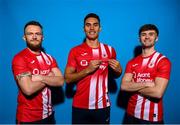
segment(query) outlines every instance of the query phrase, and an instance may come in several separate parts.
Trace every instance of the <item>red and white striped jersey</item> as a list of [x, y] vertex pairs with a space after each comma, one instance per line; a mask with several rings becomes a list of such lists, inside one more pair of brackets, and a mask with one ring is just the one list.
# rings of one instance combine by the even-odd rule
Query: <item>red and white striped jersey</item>
[[71, 49], [70, 53], [68, 58], [67, 67], [74, 67], [77, 71], [78, 72], [88, 67], [90, 61], [93, 60], [98, 60], [96, 59], [102, 60], [102, 63], [99, 68], [94, 73], [90, 74], [82, 79], [78, 81], [76, 88], [76, 93], [73, 99], [73, 106], [78, 108], [91, 109], [99, 109], [104, 108], [110, 106], [110, 101], [108, 95], [108, 59], [116, 59], [116, 54], [114, 49], [110, 46], [100, 43], [100, 46], [97, 48], [93, 48], [89, 47], [86, 43], [82, 43], [82, 44]]
[[[23, 122], [30, 122], [34, 121], [41, 120], [48, 117], [48, 116], [52, 114], [53, 110], [51, 102], [51, 90], [47, 87], [44, 88], [44, 89], [39, 92], [35, 94], [30, 97], [26, 97], [19, 88], [18, 99], [18, 103], [16, 117], [18, 121]], [[27, 48], [26, 48], [16, 55], [15, 56], [12, 62], [12, 69], [14, 74], [15, 80], [17, 75], [26, 72], [32, 72], [30, 73], [34, 75], [37, 74], [46, 75], [50, 72], [52, 68], [57, 67], [56, 60], [49, 55], [42, 52], [38, 55], [37, 55], [33, 53]]]
[[[170, 78], [170, 73], [171, 65], [170, 61], [166, 57], [161, 54], [157, 52], [154, 52], [151, 56], [147, 57], [142, 57], [142, 55], [140, 55], [137, 57], [129, 61], [126, 67], [126, 73], [131, 73], [133, 74], [133, 78], [135, 82], [140, 83], [138, 82], [154, 81], [156, 77], [160, 77], [168, 79]], [[162, 99], [158, 99], [145, 97], [141, 95], [138, 93], [133, 93], [129, 100], [127, 111], [127, 113], [139, 119], [140, 119], [157, 122], [155, 121], [161, 121], [163, 118], [163, 110]]]

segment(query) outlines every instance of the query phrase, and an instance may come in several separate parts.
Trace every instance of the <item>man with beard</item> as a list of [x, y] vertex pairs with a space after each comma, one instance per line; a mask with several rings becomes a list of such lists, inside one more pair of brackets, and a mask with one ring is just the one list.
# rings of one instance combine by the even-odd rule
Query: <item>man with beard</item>
[[60, 70], [57, 65], [56, 60], [51, 56], [42, 51], [42, 47], [43, 35], [42, 26], [39, 22], [35, 21], [30, 21], [25, 25], [24, 30], [24, 34], [23, 38], [26, 42], [27, 46], [28, 47], [23, 50], [14, 56], [12, 63], [12, 68], [14, 76], [18, 86], [19, 91], [18, 94], [18, 103], [16, 117], [16, 123], [19, 124], [55, 124], [54, 113], [51, 101], [51, 91], [49, 87], [52, 86], [62, 86], [64, 82], [64, 79], [62, 74]]
[[170, 76], [171, 64], [168, 58], [161, 54], [155, 50], [155, 43], [157, 42], [159, 33], [158, 29], [155, 25], [151, 24], [144, 24], [139, 30], [139, 38], [142, 45], [142, 54], [136, 57], [128, 62], [126, 68], [125, 73], [122, 79], [121, 88], [122, 90], [130, 92], [131, 94], [128, 105], [124, 121], [125, 124], [162, 124], [164, 123], [163, 118], [163, 113], [162, 98], [168, 84], [168, 83]]
[[76, 93], [73, 98], [72, 117], [72, 124], [109, 124], [110, 120], [110, 101], [108, 95], [108, 70], [112, 70], [114, 74], [118, 77], [121, 75], [122, 70], [119, 61], [116, 60], [116, 54], [115, 49], [110, 46], [102, 43], [98, 40], [100, 29], [101, 31], [99, 16], [93, 13], [89, 13], [84, 19], [84, 31], [86, 35], [85, 41], [81, 44], [71, 49], [69, 55], [67, 64], [65, 74], [66, 83], [70, 84], [71, 83], [76, 82]]

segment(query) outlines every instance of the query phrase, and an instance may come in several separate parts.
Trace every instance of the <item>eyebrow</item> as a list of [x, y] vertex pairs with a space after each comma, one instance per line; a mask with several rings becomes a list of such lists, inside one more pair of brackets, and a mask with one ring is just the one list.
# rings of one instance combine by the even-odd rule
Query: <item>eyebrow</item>
[[90, 23], [88, 22], [84, 24], [100, 24], [98, 22], [94, 23]]

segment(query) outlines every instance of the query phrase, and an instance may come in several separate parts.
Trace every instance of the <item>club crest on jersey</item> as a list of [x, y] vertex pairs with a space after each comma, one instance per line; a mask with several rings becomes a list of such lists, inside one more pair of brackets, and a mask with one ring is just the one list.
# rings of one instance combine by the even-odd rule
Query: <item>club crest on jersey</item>
[[108, 57], [107, 54], [103, 54], [102, 56], [103, 58], [107, 58]]
[[51, 65], [51, 62], [49, 60], [45, 60], [47, 65]]
[[83, 66], [87, 66], [88, 64], [87, 60], [81, 60], [80, 65]]
[[153, 68], [155, 64], [154, 62], [150, 62], [148, 66], [149, 68]]

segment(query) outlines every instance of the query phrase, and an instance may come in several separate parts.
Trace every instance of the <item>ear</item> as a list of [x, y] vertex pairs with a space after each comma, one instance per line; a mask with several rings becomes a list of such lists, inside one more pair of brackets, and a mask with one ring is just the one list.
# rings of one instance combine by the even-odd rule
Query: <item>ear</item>
[[100, 26], [99, 33], [102, 29]]
[[22, 38], [25, 42], [26, 41], [25, 34]]
[[158, 36], [155, 41], [156, 43], [158, 40]]

